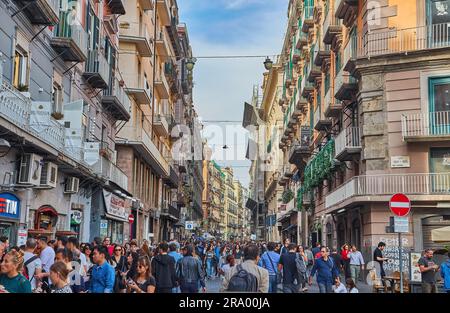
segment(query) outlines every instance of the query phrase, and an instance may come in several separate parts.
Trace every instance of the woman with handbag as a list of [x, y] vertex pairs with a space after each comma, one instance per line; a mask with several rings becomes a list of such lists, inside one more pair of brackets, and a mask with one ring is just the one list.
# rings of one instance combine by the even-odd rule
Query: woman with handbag
[[124, 276], [127, 270], [127, 262], [126, 258], [123, 254], [125, 250], [121, 246], [116, 244], [114, 247], [113, 254], [110, 260], [110, 264], [115, 270], [115, 276], [114, 293], [124, 293], [126, 290], [126, 284]]
[[269, 293], [277, 293], [278, 286], [281, 282], [281, 271], [278, 270], [278, 266], [280, 259], [280, 255], [274, 251], [275, 247], [275, 243], [269, 242], [267, 245], [267, 251], [263, 253], [261, 257], [258, 265], [268, 270], [269, 274]]

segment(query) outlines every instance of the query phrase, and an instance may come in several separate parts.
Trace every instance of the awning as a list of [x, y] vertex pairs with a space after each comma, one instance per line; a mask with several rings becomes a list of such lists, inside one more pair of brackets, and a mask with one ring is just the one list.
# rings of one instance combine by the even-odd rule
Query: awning
[[288, 231], [292, 229], [298, 227], [296, 226], [298, 225], [295, 224], [291, 225], [281, 231]]
[[445, 226], [447, 227], [444, 227], [432, 230], [431, 233], [432, 241], [439, 242], [450, 242], [450, 226]]
[[250, 198], [248, 198], [246, 204], [246, 208], [252, 210], [252, 211], [256, 208], [257, 204], [258, 203], [254, 200]]

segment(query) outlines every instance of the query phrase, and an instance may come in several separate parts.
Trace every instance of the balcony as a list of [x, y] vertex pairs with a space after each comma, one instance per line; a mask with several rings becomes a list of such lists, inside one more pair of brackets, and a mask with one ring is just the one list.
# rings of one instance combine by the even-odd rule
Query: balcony
[[153, 127], [158, 136], [167, 137], [169, 136], [169, 125], [166, 119], [165, 115], [161, 114], [157, 114], [154, 116]]
[[119, 34], [119, 43], [132, 44], [136, 46], [136, 49], [141, 57], [150, 57], [152, 56], [152, 52], [151, 47], [148, 41], [148, 40], [144, 34], [137, 36], [129, 35], [125, 35]]
[[108, 87], [110, 72], [111, 69], [104, 55], [100, 51], [96, 50], [91, 50], [88, 55], [88, 59], [85, 66], [85, 71], [82, 76], [91, 87], [101, 89], [107, 89]]
[[302, 32], [307, 33], [308, 33], [310, 29], [314, 27], [314, 6], [304, 6], [303, 11], [303, 19]]
[[358, 0], [336, 0], [335, 5], [334, 3], [335, 9], [335, 17], [338, 17], [339, 19], [343, 19], [343, 22], [346, 27], [350, 27], [356, 19], [358, 7]]
[[180, 216], [180, 211], [177, 207], [175, 203], [174, 204], [168, 203], [167, 206], [162, 208], [161, 212], [161, 216], [167, 217], [171, 219], [176, 221], [179, 220]]
[[170, 90], [169, 85], [164, 74], [161, 73], [156, 79], [154, 83], [155, 83], [155, 87], [156, 91], [161, 99], [169, 99], [170, 94]]
[[345, 100], [351, 100], [355, 98], [358, 87], [356, 79], [347, 72], [341, 69], [335, 78], [334, 82], [334, 86], [335, 98], [342, 101]]
[[315, 47], [313, 59], [314, 64], [319, 67], [321, 67], [323, 63], [329, 61], [331, 57], [331, 54], [330, 45], [326, 45], [321, 43], [318, 43]]
[[105, 180], [109, 180], [111, 177], [112, 168], [112, 164], [109, 159], [108, 159], [104, 157], [100, 157], [99, 161], [92, 166], [93, 173], [101, 177]]
[[146, 117], [142, 126], [136, 127], [136, 125], [127, 125], [122, 128], [118, 135], [119, 138], [127, 138], [125, 139], [116, 139], [116, 144], [123, 145], [128, 145], [134, 147], [152, 167], [158, 175], [163, 176], [169, 176], [169, 165], [166, 159], [158, 149], [154, 142], [152, 140], [150, 136], [149, 130], [151, 129], [151, 124]]
[[354, 69], [358, 51], [358, 38], [356, 34], [356, 29], [354, 29], [350, 35], [349, 41], [348, 42], [344, 49], [343, 64], [343, 69], [348, 72], [352, 73]]
[[87, 59], [88, 53], [87, 33], [80, 24], [70, 25], [67, 22], [68, 14], [60, 11], [60, 22], [55, 28], [54, 32], [54, 36], [50, 39], [50, 43], [53, 48], [64, 61], [77, 62], [83, 62]]
[[170, 55], [171, 55], [170, 49], [168, 46], [164, 32], [164, 31], [161, 30], [157, 36], [157, 38], [155, 42], [156, 49], [158, 57], [160, 57], [163, 62], [164, 60], [164, 62], [168, 60]]
[[161, 22], [164, 26], [170, 26], [171, 24], [171, 19], [172, 17], [171, 12], [171, 8], [168, 0], [156, 0], [157, 9], [156, 7], [156, 9]]
[[37, 25], [48, 25], [48, 26], [57, 24], [59, 21], [59, 0], [37, 0], [33, 1], [27, 0], [17, 0], [15, 1], [20, 9], [28, 18], [32, 24]]
[[329, 89], [324, 99], [324, 103], [326, 107], [324, 114], [325, 117], [328, 118], [334, 117], [337, 118], [339, 117], [342, 111], [343, 107], [342, 103], [336, 101], [331, 95], [332, 94], [331, 89]]
[[154, 6], [154, 1], [152, 0], [138, 0], [139, 6], [142, 10], [153, 10]]
[[112, 182], [124, 190], [128, 190], [128, 176], [119, 168], [114, 164], [111, 164], [111, 173], [110, 182]]
[[[123, 2], [124, 0], [109, 0], [108, 2], [109, 10], [110, 8], [110, 13], [115, 14], [121, 15], [125, 15], [125, 10]], [[139, 1], [142, 2], [150, 2], [150, 5], [147, 5], [147, 8], [143, 8], [143, 10], [147, 10], [151, 9], [151, 2], [153, 1], [147, 1]]]
[[302, 97], [307, 98], [314, 93], [315, 88], [313, 83], [310, 82], [305, 79], [303, 79], [301, 83], [301, 93]]
[[335, 158], [340, 161], [349, 161], [353, 159], [353, 156], [360, 153], [362, 149], [360, 139], [360, 127], [348, 127], [341, 132], [335, 139]]
[[176, 93], [181, 92], [179, 84], [178, 75], [176, 68], [176, 64], [175, 66], [174, 63], [170, 62], [166, 62], [165, 64], [164, 62], [164, 73], [166, 76], [169, 82], [170, 88], [172, 93]]
[[[301, 141], [295, 141], [292, 145], [289, 151], [289, 163], [292, 164], [296, 165], [298, 169], [304, 168], [306, 164], [306, 160], [311, 156], [311, 153], [309, 147], [309, 136], [302, 136]], [[306, 129], [309, 133], [309, 127], [305, 127], [308, 129]], [[303, 128], [302, 131], [303, 133]]]
[[401, 174], [387, 174], [373, 175], [355, 176], [340, 187], [326, 196], [325, 201], [325, 208], [330, 208], [337, 209], [353, 203], [380, 201], [388, 202], [390, 198], [393, 194], [400, 193], [406, 194], [412, 201], [429, 200], [437, 200], [442, 199], [445, 195], [447, 200], [450, 193], [450, 173], [417, 173], [411, 174], [403, 173]]
[[441, 24], [435, 24], [403, 29], [393, 29], [388, 31], [375, 33], [369, 33], [364, 36], [362, 40], [362, 44], [358, 52], [358, 57], [371, 57], [410, 52], [415, 51], [438, 49], [450, 47], [450, 27], [448, 23], [443, 23]]
[[318, 130], [319, 131], [326, 131], [330, 129], [332, 124], [332, 121], [329, 119], [324, 117], [322, 114], [321, 106], [319, 104], [314, 112], [314, 129]]
[[1, 108], [0, 112], [0, 116], [20, 128], [24, 130], [29, 129], [30, 116], [31, 112], [31, 100], [23, 95], [12, 86], [3, 79], [0, 89], [0, 104]]
[[30, 131], [37, 137], [59, 151], [63, 152], [65, 143], [65, 129], [63, 124], [54, 119], [51, 115], [52, 109], [52, 102], [38, 102], [32, 101], [31, 106], [30, 122], [29, 123]]
[[173, 188], [178, 188], [179, 184], [179, 175], [177, 171], [173, 165], [170, 165], [169, 175], [164, 179], [166, 184]]
[[293, 64], [297, 64], [300, 61], [301, 55], [302, 54], [300, 49], [294, 49], [293, 55], [292, 56], [292, 60]]
[[296, 44], [296, 49], [302, 50], [305, 46], [306, 48], [308, 44], [308, 35], [302, 32], [300, 32], [298, 36], [298, 38]]
[[342, 33], [342, 26], [340, 22], [339, 18], [336, 18], [331, 10], [330, 9], [325, 19], [323, 26], [324, 33], [323, 42], [326, 44], [331, 44], [336, 40], [334, 39], [339, 37]]
[[438, 112], [420, 113], [418, 114], [402, 115], [401, 119], [403, 140], [409, 142], [438, 141], [450, 141], [450, 111], [436, 111]]
[[128, 85], [125, 89], [125, 92], [129, 95], [127, 96], [133, 97], [136, 103], [140, 105], [144, 105], [151, 106], [152, 104], [152, 98], [150, 89], [142, 87], [141, 88], [142, 81], [140, 85], [139, 83], [138, 86], [132, 86]]
[[124, 89], [123, 84], [121, 84], [117, 78], [113, 80], [113, 85], [103, 92], [102, 103], [105, 108], [109, 111], [116, 120], [128, 121], [130, 119], [131, 103], [129, 98]]

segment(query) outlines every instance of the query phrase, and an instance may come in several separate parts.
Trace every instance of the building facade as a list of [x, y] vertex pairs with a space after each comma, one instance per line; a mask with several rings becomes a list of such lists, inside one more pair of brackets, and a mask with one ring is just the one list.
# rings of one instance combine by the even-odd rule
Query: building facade
[[331, 247], [339, 247], [345, 243], [356, 244], [369, 261], [379, 241], [386, 241], [393, 256], [387, 267], [388, 271], [398, 270], [398, 259], [394, 258], [398, 247], [397, 235], [387, 231], [390, 215], [388, 201], [393, 194], [404, 193], [412, 200], [412, 208], [409, 218], [409, 233], [404, 236], [403, 247], [420, 253], [424, 248], [438, 248], [449, 244], [433, 241], [433, 230], [449, 225], [450, 206], [449, 183], [450, 173], [448, 133], [445, 121], [450, 113], [448, 102], [450, 69], [448, 65], [448, 1], [328, 1], [308, 0], [304, 1], [290, 1], [288, 27], [282, 54], [282, 61], [284, 65], [283, 94], [280, 104], [285, 114], [284, 132], [280, 143], [288, 164], [295, 165], [299, 178], [295, 193], [294, 206], [302, 215], [297, 242], [309, 245], [320, 242]]

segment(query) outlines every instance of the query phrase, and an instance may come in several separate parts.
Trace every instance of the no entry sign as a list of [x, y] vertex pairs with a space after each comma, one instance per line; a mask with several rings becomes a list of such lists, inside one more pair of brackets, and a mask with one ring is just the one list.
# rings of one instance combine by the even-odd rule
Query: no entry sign
[[390, 209], [396, 216], [400, 216], [400, 217], [408, 215], [410, 211], [411, 207], [411, 203], [409, 199], [406, 195], [402, 194], [399, 193], [392, 196], [390, 201], [389, 204]]
[[132, 224], [134, 221], [134, 215], [132, 214], [130, 214], [128, 218], [130, 224]]

